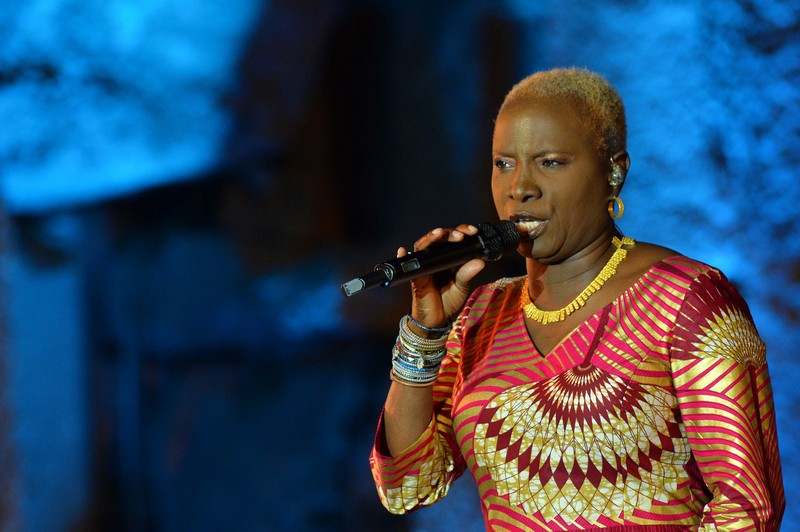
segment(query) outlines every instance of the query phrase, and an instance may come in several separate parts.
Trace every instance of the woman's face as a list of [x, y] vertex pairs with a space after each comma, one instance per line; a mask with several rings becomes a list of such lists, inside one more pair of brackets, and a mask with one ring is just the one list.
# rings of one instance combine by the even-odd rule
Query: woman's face
[[502, 111], [497, 119], [493, 139], [493, 161], [492, 188], [495, 205], [500, 218], [518, 222], [521, 231], [534, 239], [525, 241], [518, 250], [525, 256], [547, 263], [562, 262], [614, 228], [607, 210], [611, 190], [608, 181], [609, 164], [598, 155], [593, 133], [582, 126], [570, 104], [564, 100], [537, 100], [515, 103]]

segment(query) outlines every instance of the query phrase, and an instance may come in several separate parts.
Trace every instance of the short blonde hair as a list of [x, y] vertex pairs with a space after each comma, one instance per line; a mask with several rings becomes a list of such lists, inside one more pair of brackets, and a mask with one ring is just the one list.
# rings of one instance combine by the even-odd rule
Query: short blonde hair
[[618, 92], [603, 76], [585, 68], [558, 68], [534, 73], [519, 82], [509, 91], [504, 100], [499, 112], [512, 104], [538, 98], [549, 99], [566, 99], [575, 106], [579, 118], [596, 136], [596, 145], [601, 157], [608, 157], [621, 150], [625, 150], [627, 131], [624, 105]]

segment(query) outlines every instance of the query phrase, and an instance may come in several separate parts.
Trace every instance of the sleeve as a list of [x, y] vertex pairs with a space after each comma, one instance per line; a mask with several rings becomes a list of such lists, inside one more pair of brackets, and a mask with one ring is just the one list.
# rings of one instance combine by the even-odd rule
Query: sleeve
[[705, 485], [700, 487], [710, 498], [704, 509], [701, 530], [733, 531], [746, 530], [769, 531], [778, 530], [785, 505], [772, 392], [766, 357], [766, 348], [756, 329], [746, 303], [722, 273], [713, 269], [694, 280], [677, 317], [671, 360], [674, 385], [691, 450]]
[[433, 388], [433, 414], [431, 422], [416, 442], [393, 458], [386, 447], [383, 414], [380, 419], [374, 445], [370, 458], [370, 467], [381, 502], [388, 511], [395, 514], [404, 514], [435, 503], [446, 495], [451, 485], [465, 471], [465, 463], [455, 439], [451, 415], [454, 384], [457, 378], [461, 349], [460, 325], [456, 324], [448, 340], [448, 352], [441, 366], [437, 380]]

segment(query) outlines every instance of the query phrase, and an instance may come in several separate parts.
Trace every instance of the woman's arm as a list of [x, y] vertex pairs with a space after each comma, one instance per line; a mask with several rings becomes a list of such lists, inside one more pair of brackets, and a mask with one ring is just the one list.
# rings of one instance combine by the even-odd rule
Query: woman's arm
[[[400, 450], [390, 450], [387, 440], [388, 434], [386, 420], [388, 405], [384, 410], [378, 429], [370, 461], [371, 469], [382, 504], [392, 513], [405, 513], [434, 503], [446, 495], [453, 482], [464, 472], [465, 465], [453, 433], [452, 412], [453, 383], [456, 379], [460, 359], [458, 323], [449, 341], [448, 355], [442, 364], [437, 381], [433, 387], [426, 388], [431, 395], [427, 415], [427, 423], [420, 431], [409, 434], [408, 438], [416, 438]], [[402, 423], [403, 417], [395, 418]]]
[[[463, 461], [454, 440], [450, 415], [453, 376], [441, 378], [442, 373], [448, 374], [457, 370], [457, 347], [451, 347], [440, 370], [431, 372], [437, 380], [423, 385], [406, 380], [402, 367], [394, 367], [398, 360], [393, 360], [392, 383], [388, 393], [370, 462], [378, 491], [385, 506], [394, 513], [409, 511], [421, 505], [431, 504], [445, 495], [449, 486], [463, 471]], [[460, 267], [447, 279], [427, 275], [411, 281], [412, 305], [410, 318], [401, 323], [401, 337], [406, 326], [405, 347], [402, 338], [398, 336], [398, 346], [405, 361], [421, 361], [415, 351], [429, 341], [435, 344], [440, 336], [442, 349], [446, 340], [438, 329], [450, 322], [448, 317], [456, 315], [464, 304], [469, 293], [468, 282], [484, 268], [483, 260], [473, 259]], [[418, 251], [438, 242], [463, 240], [464, 236], [477, 234], [477, 227], [462, 225], [453, 230], [439, 228], [428, 233], [415, 242], [414, 249]], [[398, 257], [405, 256], [406, 250], [400, 247]], [[419, 376], [412, 370], [408, 373], [413, 378]]]
[[704, 509], [703, 525], [715, 525], [714, 530], [748, 530], [769, 531], [778, 530], [785, 504], [777, 439], [776, 422], [765, 347], [756, 330], [747, 305], [735, 289], [720, 272], [712, 270], [694, 281], [692, 289], [683, 302], [676, 326], [671, 359], [673, 378], [682, 417], [693, 454], [712, 497]]

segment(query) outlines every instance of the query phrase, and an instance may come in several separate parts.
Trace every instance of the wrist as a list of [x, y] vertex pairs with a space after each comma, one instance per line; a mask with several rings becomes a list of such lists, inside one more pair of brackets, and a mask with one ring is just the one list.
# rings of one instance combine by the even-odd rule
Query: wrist
[[[422, 324], [413, 319], [409, 313], [400, 320], [398, 337], [392, 352], [392, 369], [390, 375], [393, 381], [411, 386], [422, 387], [432, 385], [437, 378], [439, 368], [446, 354], [446, 344], [451, 325], [436, 327], [431, 327]], [[420, 334], [414, 330], [415, 324], [424, 335]]]
[[435, 321], [417, 319], [409, 312], [406, 319], [406, 326], [417, 335], [423, 338], [430, 339], [438, 339], [447, 336], [452, 328], [452, 322], [448, 317], [443, 320]]

